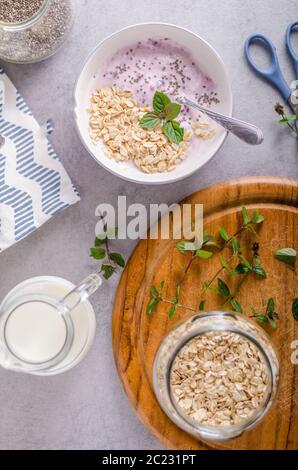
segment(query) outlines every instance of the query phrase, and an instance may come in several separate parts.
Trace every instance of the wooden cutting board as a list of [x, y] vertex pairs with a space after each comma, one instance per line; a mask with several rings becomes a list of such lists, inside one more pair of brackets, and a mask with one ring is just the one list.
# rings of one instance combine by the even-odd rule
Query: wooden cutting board
[[[183, 202], [204, 204], [204, 229], [211, 233], [217, 233], [218, 227], [224, 225], [229, 233], [234, 233], [241, 222], [241, 206], [245, 205], [249, 210], [258, 208], [266, 219], [259, 231], [260, 253], [263, 265], [268, 275], [267, 280], [248, 279], [237, 297], [246, 311], [251, 306], [264, 309], [270, 296], [276, 299], [276, 309], [281, 315], [279, 329], [268, 331], [279, 353], [281, 373], [278, 395], [271, 411], [258, 426], [237, 439], [222, 443], [205, 443], [180, 430], [162, 411], [155, 397], [152, 387], [152, 366], [155, 354], [163, 337], [176, 323], [189, 314], [178, 309], [172, 320], [168, 316], [168, 306], [161, 303], [153, 316], [146, 315], [146, 307], [149, 297], [149, 288], [152, 283], [157, 284], [164, 279], [166, 283], [166, 298], [173, 294], [175, 284], [187, 255], [179, 254], [175, 247], [176, 240], [142, 240], [135, 249], [121, 277], [115, 300], [113, 318], [113, 344], [115, 361], [124, 389], [138, 416], [151, 432], [169, 449], [200, 450], [211, 448], [234, 449], [298, 449], [298, 367], [291, 364], [291, 342], [298, 338], [298, 322], [294, 321], [291, 311], [292, 299], [298, 296], [297, 274], [286, 265], [274, 259], [273, 253], [277, 248], [292, 247], [298, 249], [298, 180], [285, 178], [255, 177], [233, 180], [204, 189], [190, 196]], [[196, 306], [200, 286], [214, 271], [215, 256], [209, 260], [197, 260], [184, 280], [181, 303]], [[215, 295], [209, 295], [208, 310], [219, 306]]]

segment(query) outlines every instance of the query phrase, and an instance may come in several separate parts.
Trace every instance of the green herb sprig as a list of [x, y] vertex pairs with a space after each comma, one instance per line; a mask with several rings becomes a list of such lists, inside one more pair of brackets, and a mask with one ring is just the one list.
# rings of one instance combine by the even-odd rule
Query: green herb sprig
[[110, 246], [110, 240], [116, 238], [118, 234], [118, 228], [108, 228], [105, 224], [103, 235], [96, 237], [94, 243], [94, 247], [90, 248], [90, 256], [98, 261], [102, 261], [98, 270], [98, 272], [102, 273], [104, 278], [107, 280], [112, 277], [115, 272], [116, 274], [117, 268], [123, 269], [126, 265], [124, 258], [121, 254], [117, 252], [111, 251]]
[[139, 123], [142, 128], [147, 129], [153, 129], [160, 125], [162, 125], [163, 134], [167, 137], [169, 141], [178, 144], [184, 139], [184, 129], [181, 127], [179, 122], [175, 120], [181, 112], [181, 105], [171, 101], [169, 97], [160, 91], [156, 91], [153, 98], [153, 110], [144, 114]]
[[[256, 210], [249, 214], [246, 207], [242, 207], [242, 224], [235, 234], [231, 236], [228, 235], [227, 230], [223, 227], [219, 227], [219, 235], [223, 242], [221, 249], [222, 252], [228, 246], [233, 252], [227, 261], [222, 254], [220, 255], [221, 266], [210, 280], [204, 283], [201, 293], [201, 297], [209, 290], [211, 290], [222, 295], [226, 298], [224, 305], [230, 304], [235, 311], [241, 312], [242, 308], [240, 304], [236, 298], [236, 294], [250, 272], [262, 277], [266, 277], [266, 273], [263, 267], [262, 268], [258, 252], [259, 250], [259, 244], [254, 242], [252, 249], [253, 253], [253, 257], [252, 261], [247, 260], [244, 255], [238, 238], [244, 231], [249, 230], [255, 236], [257, 236], [256, 227], [266, 219]], [[213, 287], [213, 283], [217, 280], [223, 271], [225, 271], [230, 275], [243, 275], [243, 279], [240, 282], [236, 292], [232, 293], [226, 287], [225, 289], [220, 279], [220, 286]], [[236, 267], [232, 267], [231, 263], [235, 259], [239, 260]]]
[[[259, 242], [254, 242], [252, 246], [252, 256], [250, 260], [246, 259], [243, 252], [239, 238], [242, 233], [247, 230], [257, 237], [256, 229], [258, 225], [263, 223], [265, 219], [257, 210], [249, 213], [246, 207], [242, 207], [242, 223], [238, 230], [234, 234], [230, 236], [224, 227], [219, 227], [218, 234], [220, 242], [215, 241], [215, 236], [204, 231], [202, 246], [198, 248], [197, 244], [194, 242], [183, 240], [177, 243], [176, 247], [179, 252], [191, 255], [183, 270], [182, 275], [176, 286], [176, 292], [174, 298], [167, 298], [164, 294], [164, 288], [165, 284], [162, 280], [162, 292], [157, 290], [153, 285], [150, 290], [151, 294], [148, 304], [147, 312], [151, 314], [155, 312], [159, 303], [170, 304], [169, 315], [171, 317], [175, 314], [176, 309], [180, 307], [196, 313], [205, 310], [207, 300], [203, 296], [208, 291], [215, 293], [224, 299], [221, 308], [229, 305], [232, 310], [238, 313], [245, 313], [237, 297], [238, 292], [249, 275], [255, 275], [261, 278], [265, 278], [267, 274], [262, 266], [259, 254], [260, 246]], [[220, 263], [220, 267], [209, 281], [204, 282], [200, 294], [200, 299], [196, 308], [181, 304], [179, 300], [182, 283], [193, 262], [198, 259], [207, 260], [215, 255], [214, 249], [219, 253]], [[274, 307], [274, 301], [271, 297], [268, 301], [265, 313], [260, 313], [252, 307], [249, 311], [253, 312], [253, 317], [261, 324], [267, 323], [274, 329], [277, 327], [279, 316]], [[225, 271], [229, 276], [240, 276], [240, 280], [233, 291], [220, 275]], [[227, 260], [222, 253], [225, 248], [230, 248], [231, 254]]]
[[276, 329], [278, 325], [277, 321], [280, 319], [280, 315], [275, 311], [275, 302], [273, 298], [270, 298], [267, 303], [266, 311], [263, 313], [258, 312], [252, 307], [251, 306], [251, 311], [253, 315], [254, 319], [255, 317], [257, 321], [260, 325], [267, 324], [269, 323], [272, 328]]
[[276, 113], [280, 116], [280, 120], [279, 122], [281, 126], [287, 126], [295, 137], [298, 138], [298, 131], [296, 125], [298, 121], [298, 116], [294, 114], [290, 115], [286, 115], [285, 112], [283, 105], [279, 103], [277, 103], [275, 107], [275, 109]]

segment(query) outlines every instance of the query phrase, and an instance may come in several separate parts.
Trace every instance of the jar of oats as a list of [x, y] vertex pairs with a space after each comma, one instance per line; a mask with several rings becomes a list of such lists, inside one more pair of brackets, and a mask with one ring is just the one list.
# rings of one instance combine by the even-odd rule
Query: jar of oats
[[58, 50], [65, 40], [73, 24], [75, 9], [75, 0], [1, 0], [0, 5], [0, 58], [7, 61], [17, 63], [28, 63], [40, 61], [49, 57]]
[[279, 365], [278, 358], [270, 339], [260, 327], [246, 318], [232, 313], [222, 312], [207, 312], [192, 317], [179, 324], [163, 339], [155, 358], [153, 372], [153, 384], [155, 393], [161, 406], [170, 419], [178, 426], [194, 436], [207, 440], [222, 441], [238, 437], [247, 430], [252, 428], [268, 413], [276, 394], [279, 375]]

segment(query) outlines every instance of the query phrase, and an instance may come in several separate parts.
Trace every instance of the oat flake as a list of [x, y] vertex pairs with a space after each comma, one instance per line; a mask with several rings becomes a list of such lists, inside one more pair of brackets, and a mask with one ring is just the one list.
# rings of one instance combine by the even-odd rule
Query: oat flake
[[186, 415], [197, 423], [214, 426], [225, 426], [238, 424], [252, 417], [264, 401], [269, 383], [268, 371], [262, 355], [259, 350], [252, 342], [236, 333], [220, 331], [213, 331], [195, 337], [184, 346], [174, 360], [170, 379], [172, 395], [177, 407], [182, 414]]

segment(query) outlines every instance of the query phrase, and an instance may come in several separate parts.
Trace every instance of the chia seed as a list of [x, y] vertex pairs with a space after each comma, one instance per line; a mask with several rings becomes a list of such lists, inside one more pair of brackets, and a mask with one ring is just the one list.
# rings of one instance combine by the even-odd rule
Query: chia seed
[[8, 23], [19, 23], [29, 19], [39, 11], [41, 7], [44, 3], [44, 0], [1, 0], [0, 5], [0, 21]]
[[[148, 40], [120, 50], [110, 59], [104, 71], [105, 77], [101, 86], [111, 86], [111, 83], [116, 83], [119, 88], [129, 87], [134, 93], [139, 102], [147, 106], [151, 106], [153, 93], [158, 90], [167, 94], [173, 101], [181, 99], [185, 95], [202, 104], [209, 106], [219, 102], [213, 81], [200, 71], [190, 52], [174, 41], [167, 38], [149, 38]], [[197, 118], [197, 111], [183, 106], [181, 112], [183, 122], [190, 124]], [[125, 64], [129, 63], [130, 67]]]
[[[62, 44], [73, 23], [74, 9], [72, 0], [49, 0], [49, 4], [43, 15], [29, 27], [24, 26], [22, 29], [14, 30], [8, 27], [4, 29], [0, 27], [0, 58], [9, 61], [21, 63], [36, 62], [44, 59], [55, 53]], [[29, 3], [33, 5], [43, 4], [43, 0], [41, 2], [37, 0], [18, 0], [17, 2], [9, 0], [9, 3]], [[23, 14], [21, 10], [19, 13]]]

